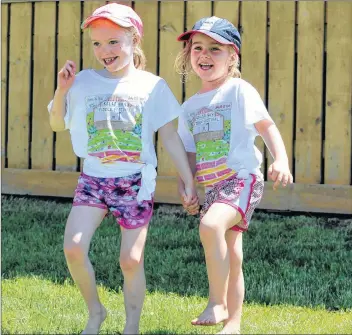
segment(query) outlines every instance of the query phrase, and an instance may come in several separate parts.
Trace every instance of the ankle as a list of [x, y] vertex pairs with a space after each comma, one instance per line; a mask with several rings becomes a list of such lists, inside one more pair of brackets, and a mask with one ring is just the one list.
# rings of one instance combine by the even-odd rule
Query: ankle
[[134, 320], [126, 320], [125, 327], [126, 328], [138, 328], [139, 330], [139, 322]]
[[225, 326], [229, 327], [233, 329], [237, 329], [240, 330], [241, 320], [240, 318], [236, 317], [229, 317], [228, 319], [224, 320], [224, 326]]
[[139, 323], [134, 323], [132, 322], [128, 323], [126, 322], [123, 332], [123, 334], [138, 334], [139, 332]]
[[227, 306], [226, 302], [221, 302], [209, 301], [207, 307], [208, 308], [215, 308], [224, 309], [222, 310], [227, 311]]
[[106, 310], [104, 306], [100, 303], [92, 305], [88, 308], [89, 314], [89, 316], [93, 317], [94, 316], [106, 314]]

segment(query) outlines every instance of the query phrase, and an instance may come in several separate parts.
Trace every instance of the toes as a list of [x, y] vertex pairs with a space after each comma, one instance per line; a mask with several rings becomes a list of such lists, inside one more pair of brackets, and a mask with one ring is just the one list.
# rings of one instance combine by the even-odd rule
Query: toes
[[208, 326], [214, 325], [217, 323], [213, 321], [215, 320], [209, 319], [195, 319], [191, 321], [192, 326], [193, 325]]
[[195, 319], [191, 321], [192, 325], [202, 325], [203, 324], [202, 320], [201, 320], [197, 318], [198, 319]]
[[193, 325], [202, 325], [202, 321], [201, 320], [197, 318], [197, 319], [192, 320], [191, 323]]

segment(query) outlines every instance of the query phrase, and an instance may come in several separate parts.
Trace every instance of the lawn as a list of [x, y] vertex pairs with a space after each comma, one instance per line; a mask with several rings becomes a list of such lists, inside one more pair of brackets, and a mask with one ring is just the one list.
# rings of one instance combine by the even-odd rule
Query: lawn
[[[254, 216], [249, 232], [244, 235], [244, 270], [246, 285], [246, 293], [242, 332], [252, 334], [304, 334], [352, 334], [352, 219], [296, 215], [279, 215], [257, 212]], [[84, 325], [86, 313], [84, 304], [68, 273], [62, 251], [64, 224], [70, 209], [70, 201], [59, 201], [2, 196], [2, 334], [62, 333], [79, 333]], [[148, 292], [141, 324], [141, 331], [145, 334], [207, 334], [215, 332], [220, 327], [200, 328], [191, 326], [189, 321], [206, 306], [207, 282], [203, 251], [199, 242], [197, 218], [186, 216], [180, 207], [163, 205], [156, 208], [148, 236], [145, 262]], [[102, 333], [117, 333], [123, 329], [124, 312], [121, 292], [122, 278], [117, 262], [120, 234], [111, 216], [106, 218], [92, 241], [90, 256], [95, 269], [102, 300], [108, 309], [109, 315], [102, 329]]]

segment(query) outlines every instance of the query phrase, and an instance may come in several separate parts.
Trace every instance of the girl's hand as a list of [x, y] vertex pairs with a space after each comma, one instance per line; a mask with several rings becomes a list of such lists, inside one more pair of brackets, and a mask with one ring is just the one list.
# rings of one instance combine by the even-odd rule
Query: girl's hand
[[73, 61], [67, 60], [65, 64], [62, 69], [58, 72], [57, 79], [57, 88], [61, 91], [65, 93], [69, 90], [73, 83], [75, 79], [76, 67], [75, 63]]
[[186, 184], [185, 188], [186, 200], [183, 206], [188, 213], [188, 214], [193, 215], [195, 215], [199, 213], [199, 200], [194, 183], [191, 184], [193, 185], [187, 186]]
[[196, 215], [199, 211], [199, 201], [197, 193], [194, 184], [187, 186], [184, 185], [183, 182], [179, 181], [178, 190], [181, 197], [181, 201], [184, 208], [186, 210], [188, 214], [192, 215]]
[[268, 174], [271, 180], [274, 181], [273, 189], [276, 190], [278, 186], [279, 186], [281, 182], [283, 187], [284, 187], [288, 184], [292, 184], [293, 182], [293, 177], [290, 171], [289, 166], [287, 161], [282, 161], [276, 160], [269, 166], [268, 170]]
[[187, 212], [190, 215], [195, 215], [199, 213], [199, 209], [200, 207], [198, 197], [194, 197], [196, 198], [192, 198], [190, 202], [186, 203], [182, 197], [182, 203], [183, 207]]

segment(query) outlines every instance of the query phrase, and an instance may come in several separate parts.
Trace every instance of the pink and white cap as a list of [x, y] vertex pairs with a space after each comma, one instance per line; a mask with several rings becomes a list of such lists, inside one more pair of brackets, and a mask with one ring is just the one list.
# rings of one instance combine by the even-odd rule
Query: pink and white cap
[[109, 4], [102, 6], [98, 8], [88, 17], [84, 21], [81, 26], [82, 30], [86, 28], [94, 21], [98, 19], [107, 19], [113, 22], [122, 27], [128, 28], [129, 27], [134, 27], [141, 38], [143, 34], [143, 24], [141, 19], [132, 8], [128, 6], [115, 3], [109, 3]]

